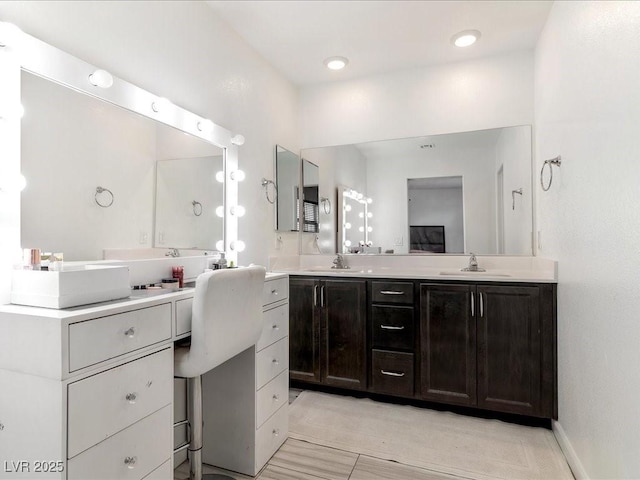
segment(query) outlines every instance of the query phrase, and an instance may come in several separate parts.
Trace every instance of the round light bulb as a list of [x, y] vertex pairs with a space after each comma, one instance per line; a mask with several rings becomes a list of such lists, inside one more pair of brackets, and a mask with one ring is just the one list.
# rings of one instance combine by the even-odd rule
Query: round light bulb
[[224, 207], [222, 206], [218, 206], [215, 211], [217, 216], [221, 218], [225, 217], [224, 216]]
[[244, 216], [246, 212], [246, 210], [243, 206], [237, 205], [236, 206], [232, 206], [230, 209], [230, 213], [235, 216], [240, 217]]
[[218, 171], [215, 176], [216, 181], [217, 181], [220, 183], [224, 183], [225, 177], [225, 176], [223, 171]]
[[108, 72], [104, 70], [100, 69], [90, 74], [88, 78], [90, 83], [95, 86], [102, 88], [110, 88], [113, 84], [114, 80], [112, 75]]
[[224, 251], [224, 241], [222, 240], [218, 240], [220, 241], [217, 241], [215, 246], [218, 251]]
[[242, 170], [235, 170], [230, 173], [230, 177], [232, 180], [240, 182], [244, 180], [246, 176], [244, 171]]
[[367, 232], [372, 232], [373, 230], [374, 229], [370, 226], [368, 227], [367, 228]]
[[480, 38], [481, 34], [478, 30], [465, 30], [454, 35], [451, 39], [452, 44], [458, 47], [467, 47], [473, 44]]
[[364, 227], [362, 226], [359, 227], [359, 232], [364, 232]]
[[358, 193], [356, 197], [358, 200], [362, 200], [363, 198], [363, 194], [359, 193]]
[[351, 211], [352, 209], [351, 205], [345, 205], [344, 210], [347, 212]]
[[5, 120], [20, 119], [24, 117], [25, 110], [22, 104], [18, 103], [14, 103], [7, 108], [1, 111], [0, 112], [0, 119]]
[[350, 247], [352, 243], [350, 240], [346, 240], [345, 239], [344, 244], [346, 247]]
[[372, 218], [373, 216], [372, 212], [368, 212], [367, 215], [368, 218]]
[[367, 201], [368, 204], [372, 204], [373, 201], [372, 198], [368, 198]]
[[235, 240], [231, 242], [230, 247], [231, 249], [235, 251], [240, 252], [244, 251], [246, 247], [244, 242], [240, 240]]
[[347, 222], [346, 224], [345, 222], [345, 229], [351, 229], [352, 226], [351, 223]]
[[6, 176], [0, 180], [0, 191], [7, 193], [18, 193], [24, 190], [26, 186], [26, 181], [25, 177], [21, 174]]
[[245, 142], [245, 138], [244, 136], [240, 134], [235, 134], [231, 139], [231, 143], [235, 145], [240, 146], [244, 144]]
[[359, 218], [364, 218], [364, 214], [363, 212], [359, 212]]

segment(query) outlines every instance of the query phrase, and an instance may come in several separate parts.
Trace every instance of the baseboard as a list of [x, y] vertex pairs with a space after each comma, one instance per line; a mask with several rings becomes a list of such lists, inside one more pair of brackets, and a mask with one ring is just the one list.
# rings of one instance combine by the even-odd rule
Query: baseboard
[[567, 460], [568, 463], [576, 480], [590, 480], [581, 462], [561, 425], [558, 421], [552, 421], [552, 429], [558, 443]]

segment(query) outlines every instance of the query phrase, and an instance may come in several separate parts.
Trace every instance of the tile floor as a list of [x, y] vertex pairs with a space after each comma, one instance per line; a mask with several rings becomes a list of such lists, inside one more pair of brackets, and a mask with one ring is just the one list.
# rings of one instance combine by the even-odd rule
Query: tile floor
[[[289, 438], [276, 453], [256, 478], [258, 480], [416, 480], [462, 480], [463, 477], [454, 476], [412, 466], [405, 465], [395, 462], [357, 454], [337, 449]], [[236, 480], [246, 480], [254, 478], [204, 465], [204, 474], [209, 473], [227, 475]], [[186, 461], [174, 471], [174, 480], [188, 480], [188, 465]], [[290, 403], [294, 401], [301, 391], [292, 389], [290, 393]]]

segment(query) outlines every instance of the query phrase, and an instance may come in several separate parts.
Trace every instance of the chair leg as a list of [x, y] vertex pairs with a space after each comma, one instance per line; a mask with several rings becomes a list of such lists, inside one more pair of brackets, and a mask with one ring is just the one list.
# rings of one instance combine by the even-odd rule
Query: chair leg
[[234, 480], [226, 475], [215, 474], [211, 474], [203, 476], [202, 459], [203, 433], [202, 383], [202, 376], [187, 378], [187, 413], [189, 421], [189, 445], [188, 449], [190, 473], [190, 480], [217, 479], [225, 479]]

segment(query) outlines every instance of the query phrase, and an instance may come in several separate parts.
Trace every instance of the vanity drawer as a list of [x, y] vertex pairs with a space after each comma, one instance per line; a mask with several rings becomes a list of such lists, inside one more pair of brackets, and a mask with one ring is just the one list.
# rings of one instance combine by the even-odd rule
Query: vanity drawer
[[278, 301], [283, 300], [288, 298], [288, 277], [266, 280], [263, 287], [263, 305], [265, 306]]
[[256, 442], [255, 471], [258, 472], [265, 465], [286, 439], [288, 434], [288, 420], [289, 418], [287, 405], [283, 405], [280, 409], [261, 426], [256, 432]]
[[289, 327], [289, 311], [288, 304], [285, 304], [273, 309], [267, 310], [263, 314], [263, 328], [262, 333], [256, 345], [256, 350], [259, 351], [281, 339], [288, 335]]
[[[71, 480], [106, 479], [135, 480], [142, 479], [170, 459], [172, 453], [171, 438], [171, 406], [169, 405], [142, 420], [68, 461], [67, 479]], [[130, 462], [125, 463], [128, 458]]]
[[182, 335], [187, 333], [191, 331], [192, 310], [193, 298], [184, 299], [176, 301], [175, 306], [176, 304], [175, 321], [176, 335]]
[[71, 458], [108, 437], [116, 433], [166, 405], [171, 404], [173, 397], [173, 349], [167, 349], [68, 385], [68, 457]]
[[386, 349], [393, 349], [414, 350], [414, 311], [413, 307], [396, 306], [372, 306], [372, 342], [374, 347], [380, 347]]
[[372, 390], [377, 393], [382, 393], [405, 396], [413, 396], [414, 392], [414, 354], [394, 352], [373, 349], [372, 352]]
[[285, 370], [259, 390], [256, 395], [257, 406], [256, 411], [256, 425], [259, 427], [276, 411], [283, 405], [288, 402], [288, 391], [289, 383], [288, 370]]
[[173, 478], [173, 472], [171, 468], [171, 460], [169, 460], [166, 462], [146, 476], [145, 476], [143, 480], [168, 480]]
[[413, 304], [413, 295], [414, 285], [410, 282], [392, 282], [372, 281], [372, 303], [379, 303], [406, 304]]
[[273, 378], [288, 368], [289, 358], [289, 352], [288, 337], [285, 337], [274, 344], [256, 353], [256, 389], [260, 389]]
[[70, 372], [128, 353], [171, 338], [171, 303], [156, 306], [90, 320], [69, 325], [69, 368]]

